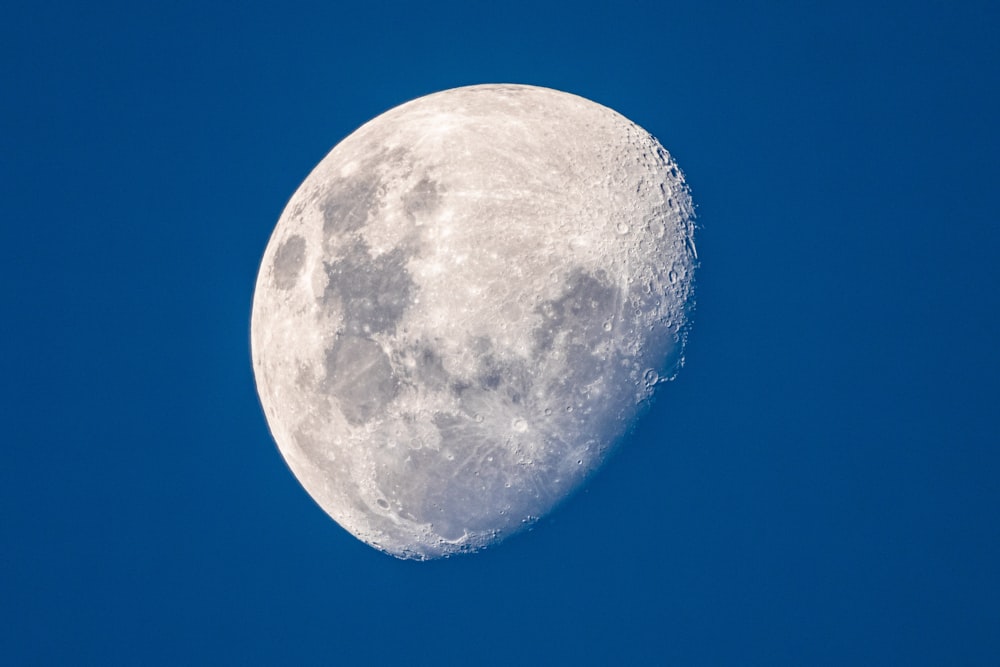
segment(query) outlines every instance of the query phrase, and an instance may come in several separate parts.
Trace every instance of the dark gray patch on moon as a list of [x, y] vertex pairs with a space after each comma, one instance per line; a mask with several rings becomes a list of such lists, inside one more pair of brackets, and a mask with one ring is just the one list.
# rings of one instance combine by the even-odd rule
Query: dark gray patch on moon
[[358, 240], [342, 259], [325, 265], [329, 281], [323, 299], [328, 305], [338, 297], [344, 308], [344, 333], [355, 336], [367, 336], [377, 333], [395, 331], [395, 326], [412, 302], [415, 285], [405, 266], [410, 256], [401, 248], [396, 248], [375, 258], [371, 257], [364, 243]]
[[444, 367], [442, 357], [430, 347], [422, 346], [417, 346], [401, 351], [399, 366], [405, 369], [407, 380], [415, 386], [428, 388], [432, 390], [439, 390], [449, 386], [450, 376]]
[[[536, 307], [536, 312], [544, 317], [542, 325], [535, 330], [536, 353], [541, 357], [558, 348], [564, 358], [563, 373], [552, 381], [546, 395], [566, 397], [566, 409], [583, 408], [588, 401], [588, 387], [602, 380], [612, 387], [618, 386], [624, 369], [611, 361], [619, 357], [613, 350], [614, 328], [621, 318], [622, 293], [602, 275], [594, 275], [578, 270], [569, 277], [566, 289], [558, 299], [544, 301]], [[574, 421], [586, 420], [586, 411], [573, 416]], [[565, 336], [560, 342], [556, 342], [557, 336]], [[597, 426], [581, 424], [585, 429]]]
[[305, 254], [305, 241], [303, 237], [297, 235], [293, 235], [283, 242], [275, 253], [273, 263], [273, 278], [275, 286], [280, 289], [286, 290], [294, 286], [301, 271]]
[[496, 392], [506, 402], [513, 405], [519, 405], [530, 392], [530, 375], [524, 362], [518, 359], [505, 359], [496, 355], [492, 350], [492, 343], [488, 349], [480, 354], [476, 380], [479, 387], [483, 392]]
[[441, 201], [443, 189], [439, 184], [424, 176], [408, 193], [403, 196], [404, 207], [411, 216], [422, 213], [432, 211], [437, 208]]
[[358, 176], [337, 179], [329, 187], [329, 195], [325, 197], [320, 206], [324, 219], [324, 232], [327, 237], [333, 234], [355, 231], [365, 224], [370, 211], [378, 206], [384, 185], [378, 175], [361, 169]]
[[382, 175], [376, 167], [395, 168], [404, 176], [412, 172], [412, 166], [409, 165], [408, 152], [405, 148], [397, 147], [390, 150], [373, 144], [369, 151], [369, 157], [361, 163], [351, 176], [336, 178], [326, 188], [327, 193], [320, 205], [324, 220], [324, 234], [328, 238], [336, 234], [354, 232], [365, 225], [370, 215], [375, 215], [387, 190]]
[[360, 425], [381, 414], [398, 393], [399, 383], [388, 357], [379, 345], [373, 341], [356, 336], [345, 335], [338, 337], [326, 357], [326, 377], [322, 388], [337, 399], [344, 415], [351, 424]]
[[602, 342], [611, 338], [611, 333], [605, 329], [605, 323], [613, 321], [618, 312], [621, 296], [620, 290], [599, 277], [577, 269], [569, 278], [565, 292], [557, 299], [544, 301], [535, 308], [535, 312], [543, 316], [543, 323], [533, 334], [539, 351], [544, 353], [552, 349], [556, 336], [561, 332], [570, 332], [570, 344], [592, 349]]
[[[648, 366], [656, 370], [659, 377], [669, 378], [675, 374], [680, 363], [683, 346], [679, 345], [681, 333], [676, 324], [668, 321], [661, 321], [664, 331], [660, 337], [649, 341], [638, 363], [644, 367]], [[662, 276], [662, 271], [654, 271], [653, 277], [646, 282], [635, 284], [630, 288], [628, 298], [628, 314], [638, 320], [637, 312], [648, 313], [657, 311], [661, 304], [663, 288], [669, 279]]]
[[485, 390], [496, 390], [503, 378], [502, 368], [495, 364], [488, 364], [483, 370], [479, 378], [481, 387]]

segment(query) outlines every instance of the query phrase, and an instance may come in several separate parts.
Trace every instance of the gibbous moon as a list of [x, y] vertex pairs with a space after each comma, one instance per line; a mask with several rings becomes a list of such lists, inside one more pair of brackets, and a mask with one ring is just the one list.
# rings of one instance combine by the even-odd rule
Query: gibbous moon
[[289, 201], [266, 248], [256, 284], [251, 321], [252, 358], [258, 391], [273, 437], [293, 473], [316, 502], [345, 529], [373, 547], [400, 558], [430, 559], [487, 547], [527, 527], [573, 493], [600, 466], [642, 413], [657, 385], [674, 377], [681, 363], [691, 305], [692, 275], [696, 262], [692, 200], [679, 168], [652, 135], [609, 108], [567, 93], [525, 85], [480, 85], [444, 91], [403, 104], [368, 122], [336, 146], [309, 175]]

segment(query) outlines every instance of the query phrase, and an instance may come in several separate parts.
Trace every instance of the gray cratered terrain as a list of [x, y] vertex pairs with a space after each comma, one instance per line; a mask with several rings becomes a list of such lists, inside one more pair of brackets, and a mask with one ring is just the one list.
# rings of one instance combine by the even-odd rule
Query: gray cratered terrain
[[679, 169], [653, 136], [612, 110], [571, 94], [522, 85], [483, 85], [445, 91], [408, 102], [370, 121], [337, 145], [312, 172], [290, 200], [268, 244], [258, 276], [252, 314], [252, 357], [259, 394], [271, 431], [291, 470], [318, 504], [345, 529], [372, 546], [401, 558], [429, 559], [488, 546], [528, 526], [572, 493], [601, 463], [634, 422], [659, 382], [672, 378], [681, 364], [695, 262], [692, 201]]

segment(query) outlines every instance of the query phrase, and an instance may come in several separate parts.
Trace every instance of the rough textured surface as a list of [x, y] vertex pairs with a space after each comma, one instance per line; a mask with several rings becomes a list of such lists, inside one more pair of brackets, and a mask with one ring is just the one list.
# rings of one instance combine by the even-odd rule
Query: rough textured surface
[[333, 149], [295, 193], [278, 223], [261, 263], [252, 315], [253, 362], [260, 396], [274, 437], [289, 466], [315, 500], [348, 531], [377, 548], [400, 557], [425, 559], [481, 548], [526, 527], [565, 498], [594, 471], [633, 422], [658, 383], [673, 377], [681, 362], [695, 262], [692, 204], [683, 177], [664, 149], [649, 134], [612, 110], [569, 94], [530, 86], [484, 85], [445, 91], [404, 104], [364, 125]]

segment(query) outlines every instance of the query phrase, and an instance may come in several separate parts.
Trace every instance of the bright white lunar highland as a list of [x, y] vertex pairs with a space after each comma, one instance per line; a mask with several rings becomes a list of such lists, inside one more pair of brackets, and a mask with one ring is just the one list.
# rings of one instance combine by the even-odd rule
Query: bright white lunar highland
[[273, 436], [288, 465], [315, 501], [346, 530], [378, 549], [401, 558], [429, 559], [489, 546], [531, 524], [573, 492], [600, 465], [638, 417], [657, 384], [673, 377], [682, 361], [696, 260], [692, 203], [681, 171], [654, 137], [619, 114], [580, 96], [524, 85], [482, 85], [444, 91], [403, 104], [370, 121], [337, 145], [303, 182], [286, 207], [265, 251], [255, 289], [251, 330], [253, 364], [260, 398]]

